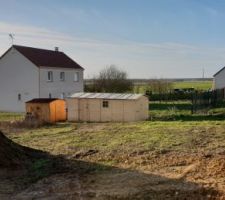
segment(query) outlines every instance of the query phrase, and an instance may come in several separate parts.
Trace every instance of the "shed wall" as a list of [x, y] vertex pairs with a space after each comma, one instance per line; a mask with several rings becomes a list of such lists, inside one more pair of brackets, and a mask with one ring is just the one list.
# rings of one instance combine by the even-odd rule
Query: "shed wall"
[[74, 99], [70, 98], [72, 99], [66, 99], [67, 109], [67, 117], [69, 121], [79, 121], [79, 104], [78, 99]]
[[[68, 113], [68, 120], [71, 121], [79, 121], [102, 122], [107, 122], [111, 121], [116, 122], [123, 122], [133, 121], [144, 120], [148, 118], [148, 100], [144, 95], [142, 99], [142, 97], [136, 100], [121, 100], [93, 99], [83, 99], [75, 98], [67, 99]], [[109, 107], [106, 108], [102, 106], [104, 100], [109, 102]]]
[[54, 122], [65, 121], [66, 121], [66, 108], [65, 101], [63, 100], [56, 100], [50, 103], [50, 121], [54, 123]]
[[136, 107], [135, 105], [136, 109], [136, 120], [145, 120], [149, 118], [149, 102], [148, 97], [143, 96], [136, 101]]
[[65, 101], [63, 100], [57, 100], [50, 103], [26, 103], [26, 112], [30, 112], [31, 113], [41, 121], [52, 123], [60, 121], [65, 121], [66, 119]]
[[50, 108], [48, 103], [26, 103], [26, 112], [30, 112], [31, 113], [37, 118], [41, 121], [50, 122], [51, 122], [50, 115]]

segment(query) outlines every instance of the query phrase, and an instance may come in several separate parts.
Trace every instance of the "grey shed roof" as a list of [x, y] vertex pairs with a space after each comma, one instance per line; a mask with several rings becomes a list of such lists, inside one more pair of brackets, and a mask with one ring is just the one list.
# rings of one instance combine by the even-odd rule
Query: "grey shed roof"
[[78, 98], [83, 99], [81, 98], [90, 99], [108, 99], [125, 100], [135, 100], [143, 96], [142, 94], [134, 94], [118, 93], [75, 93], [68, 98]]

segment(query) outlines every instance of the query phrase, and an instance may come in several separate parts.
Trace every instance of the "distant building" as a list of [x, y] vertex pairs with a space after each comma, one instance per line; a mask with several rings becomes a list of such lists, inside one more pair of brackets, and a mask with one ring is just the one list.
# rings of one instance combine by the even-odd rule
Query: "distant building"
[[214, 88], [215, 89], [224, 89], [225, 87], [225, 67], [224, 67], [215, 74], [214, 75], [214, 84], [213, 82], [214, 86], [213, 86]]
[[107, 93], [75, 93], [70, 97], [66, 99], [68, 112], [67, 116], [69, 121], [76, 121], [99, 122], [124, 122], [146, 120], [149, 116], [149, 101], [147, 97], [143, 95], [139, 94], [129, 94]]
[[83, 92], [83, 73], [84, 69], [78, 64], [57, 48], [54, 50], [49, 50], [27, 47], [14, 45], [6, 51], [0, 58], [0, 111], [25, 112], [25, 102], [35, 98], [63, 98], [77, 92]]

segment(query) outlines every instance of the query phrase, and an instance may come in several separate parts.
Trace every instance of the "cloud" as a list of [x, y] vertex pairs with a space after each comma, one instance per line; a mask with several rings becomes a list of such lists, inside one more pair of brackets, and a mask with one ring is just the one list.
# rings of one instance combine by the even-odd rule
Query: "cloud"
[[8, 33], [15, 33], [15, 43], [21, 45], [32, 46], [41, 48], [52, 49], [56, 46], [60, 47], [60, 50], [65, 52], [85, 68], [85, 77], [91, 77], [106, 65], [115, 64], [127, 71], [132, 78], [141, 78], [162, 77], [166, 78], [179, 77], [201, 77], [202, 69], [204, 66], [207, 76], [212, 76], [220, 67], [224, 65], [225, 57], [225, 48], [216, 48], [197, 46], [185, 44], [172, 43], [172, 42], [152, 44], [150, 43], [141, 43], [130, 41], [102, 41], [91, 38], [84, 38], [53, 31], [44, 28], [22, 25], [18, 25], [0, 22], [0, 55], [9, 48], [10, 44]]

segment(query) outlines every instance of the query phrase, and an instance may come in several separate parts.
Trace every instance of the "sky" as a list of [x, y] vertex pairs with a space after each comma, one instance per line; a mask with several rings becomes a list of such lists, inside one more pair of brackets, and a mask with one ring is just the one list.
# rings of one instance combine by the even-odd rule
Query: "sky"
[[225, 65], [225, 0], [219, 0], [110, 0], [40, 0], [36, 1], [26, 0], [0, 0], [0, 56], [12, 45], [8, 33], [14, 33], [14, 44], [49, 49], [53, 49], [57, 47], [85, 68], [85, 78], [91, 78], [97, 74], [102, 69], [113, 64], [126, 71], [130, 78], [201, 78], [203, 75], [203, 68], [205, 72], [205, 77], [211, 77], [221, 68]]

